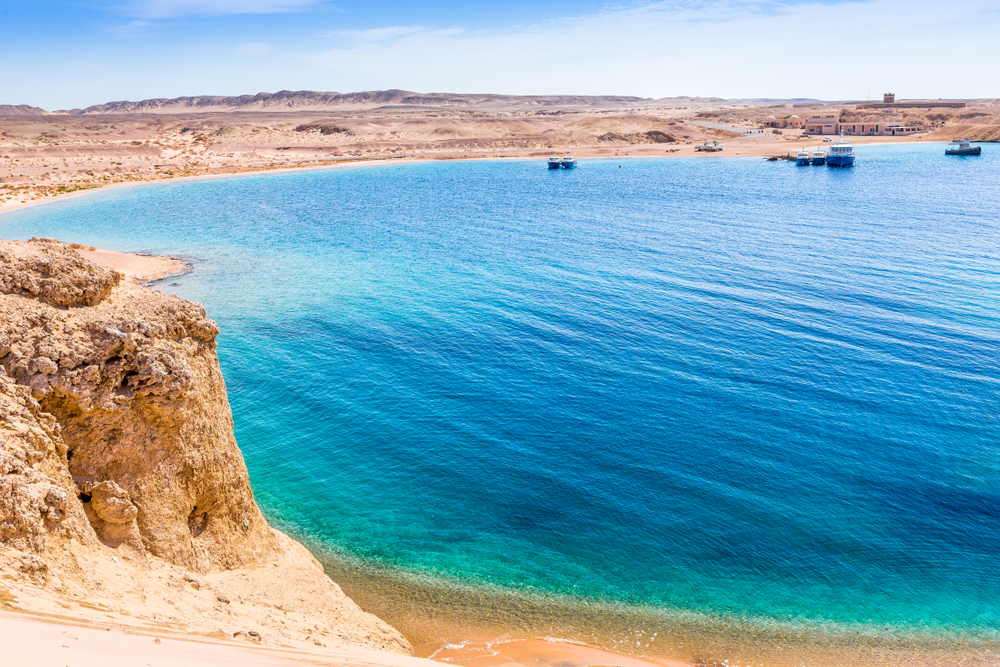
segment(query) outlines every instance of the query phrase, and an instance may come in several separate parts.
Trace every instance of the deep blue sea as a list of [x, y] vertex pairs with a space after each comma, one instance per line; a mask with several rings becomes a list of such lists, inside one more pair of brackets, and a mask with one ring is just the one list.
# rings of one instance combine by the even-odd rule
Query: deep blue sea
[[548, 171], [543, 160], [422, 163], [228, 178], [111, 190], [0, 216], [3, 239], [47, 236], [113, 249], [181, 255], [195, 263], [193, 273], [158, 284], [158, 288], [203, 303], [222, 328], [218, 346], [237, 429], [258, 500], [271, 520], [322, 549], [359, 562], [471, 584], [720, 615], [996, 636], [1000, 620], [1000, 148], [986, 146], [981, 158], [945, 158], [941, 144], [859, 147], [855, 168], [799, 167], [749, 158], [586, 160], [574, 171]]

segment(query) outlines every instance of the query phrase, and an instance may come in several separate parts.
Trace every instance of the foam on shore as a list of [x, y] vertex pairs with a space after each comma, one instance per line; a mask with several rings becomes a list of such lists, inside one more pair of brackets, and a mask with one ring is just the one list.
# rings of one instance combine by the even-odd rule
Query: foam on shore
[[577, 600], [459, 583], [360, 565], [329, 555], [319, 555], [327, 573], [365, 610], [375, 614], [402, 632], [413, 645], [418, 656], [476, 667], [506, 664], [541, 665], [613, 665], [617, 667], [636, 667], [636, 663], [671, 665], [763, 665], [785, 667], [813, 664], [864, 667], [899, 665], [995, 665], [1000, 658], [1000, 638], [952, 632], [811, 622], [780, 622], [767, 619], [723, 617], [681, 611]]

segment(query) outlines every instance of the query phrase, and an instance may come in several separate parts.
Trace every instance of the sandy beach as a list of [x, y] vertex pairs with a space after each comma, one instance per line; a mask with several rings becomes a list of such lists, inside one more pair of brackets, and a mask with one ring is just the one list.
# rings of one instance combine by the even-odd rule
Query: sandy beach
[[327, 651], [316, 647], [258, 646], [251, 640], [239, 642], [205, 636], [200, 637], [165, 629], [141, 629], [118, 624], [85, 624], [72, 619], [41, 615], [12, 614], [0, 610], [0, 636], [5, 639], [4, 664], [46, 667], [87, 667], [93, 665], [105, 665], [109, 667], [131, 667], [135, 665], [146, 665], [150, 667], [199, 667], [210, 664], [225, 667], [238, 667], [249, 664], [265, 667], [295, 667], [309, 665], [344, 665], [398, 667], [429, 667], [435, 663], [423, 659], [389, 655], [361, 649]]
[[126, 667], [141, 664], [157, 667], [201, 667], [209, 664], [235, 667], [250, 664], [266, 667], [293, 667], [305, 665], [346, 665], [390, 667], [423, 667], [443, 663], [473, 666], [530, 665], [538, 667], [598, 667], [602, 665], [620, 667], [692, 667], [691, 663], [668, 660], [639, 660], [582, 645], [549, 639], [518, 641], [501, 637], [479, 644], [468, 643], [443, 647], [428, 659], [393, 655], [362, 649], [329, 649], [305, 645], [262, 646], [250, 638], [238, 639], [195, 635], [166, 628], [135, 627], [119, 623], [90, 624], [66, 616], [17, 614], [0, 611], [0, 637], [17, 637], [4, 657], [12, 664], [32, 664], [41, 667], [84, 667], [95, 664]]
[[141, 282], [152, 282], [183, 274], [191, 270], [191, 264], [178, 258], [152, 255], [141, 255], [72, 244], [71, 248], [86, 259], [100, 266], [119, 271], [129, 278]]

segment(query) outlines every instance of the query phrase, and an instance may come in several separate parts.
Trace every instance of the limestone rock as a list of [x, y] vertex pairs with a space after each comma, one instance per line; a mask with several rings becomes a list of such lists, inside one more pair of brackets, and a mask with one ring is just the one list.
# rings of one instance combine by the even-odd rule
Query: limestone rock
[[81, 507], [70, 504], [67, 488], [72, 488], [72, 481], [64, 465], [59, 465], [60, 453], [66, 451], [57, 424], [51, 416], [44, 413], [27, 388], [16, 384], [0, 365], [0, 543], [23, 552], [43, 553], [48, 545], [50, 533], [62, 526], [85, 542], [88, 537], [80, 530], [88, 523]]
[[127, 524], [134, 521], [139, 511], [130, 499], [128, 492], [123, 489], [114, 481], [105, 481], [91, 487], [92, 506], [97, 516], [104, 521], [113, 524]]
[[[243, 460], [233, 436], [231, 414], [215, 351], [216, 325], [208, 319], [202, 307], [124, 280], [88, 262], [56, 242], [34, 240], [23, 244], [0, 244], [0, 252], [17, 271], [7, 283], [45, 288], [0, 297], [0, 331], [8, 349], [0, 364], [17, 383], [30, 389], [31, 398], [58, 422], [69, 474], [95, 483], [113, 480], [136, 509], [137, 532], [149, 553], [175, 564], [204, 571], [249, 565], [270, 557], [276, 548], [272, 534], [256, 506]], [[103, 520], [102, 509], [117, 520], [127, 516], [98, 503], [94, 509]], [[69, 309], [69, 293], [84, 295]]]
[[[264, 589], [280, 610], [293, 610], [304, 628], [324, 625], [346, 642], [402, 653], [413, 651], [398, 631], [361, 610], [334, 585], [304, 548], [268, 525], [254, 501], [245, 464], [234, 437], [231, 413], [216, 353], [217, 328], [200, 305], [158, 292], [91, 263], [55, 240], [35, 239], [29, 242], [0, 242], [0, 576], [93, 599], [125, 601], [159, 599], [165, 604], [180, 604], [158, 581], [145, 575], [150, 567], [216, 577], [216, 587], [199, 614], [212, 615], [218, 596], [234, 600]], [[273, 618], [265, 608], [247, 604], [244, 618], [271, 618], [268, 635], [292, 621], [285, 611]], [[197, 627], [198, 614], [185, 619]]]
[[92, 265], [73, 251], [54, 239], [34, 238], [19, 252], [0, 249], [0, 293], [19, 294], [35, 297], [47, 304], [64, 307], [98, 304], [120, 281], [122, 276], [119, 272]]

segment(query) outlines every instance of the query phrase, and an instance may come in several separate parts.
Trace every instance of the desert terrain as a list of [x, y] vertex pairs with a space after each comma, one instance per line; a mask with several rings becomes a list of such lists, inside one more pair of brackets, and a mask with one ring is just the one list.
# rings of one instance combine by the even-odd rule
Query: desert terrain
[[[765, 127], [766, 119], [833, 114], [846, 121], [928, 126], [929, 131], [904, 137], [854, 137], [853, 142], [945, 141], [961, 136], [980, 141], [1000, 141], [1000, 100], [969, 100], [965, 108], [859, 109], [856, 103], [828, 103], [806, 100], [773, 101], [683, 97], [658, 100], [624, 97], [527, 97], [484, 95], [418, 95], [399, 90], [345, 95], [301, 92], [227, 98], [209, 97], [110, 103], [81, 109], [51, 112], [28, 106], [0, 105], [0, 211], [72, 193], [123, 184], [261, 171], [312, 168], [375, 161], [505, 158], [542, 159], [552, 154], [571, 152], [580, 159], [650, 156], [786, 156], [822, 140], [802, 135], [801, 129]], [[695, 147], [707, 140], [725, 143], [722, 153], [696, 153]]]

